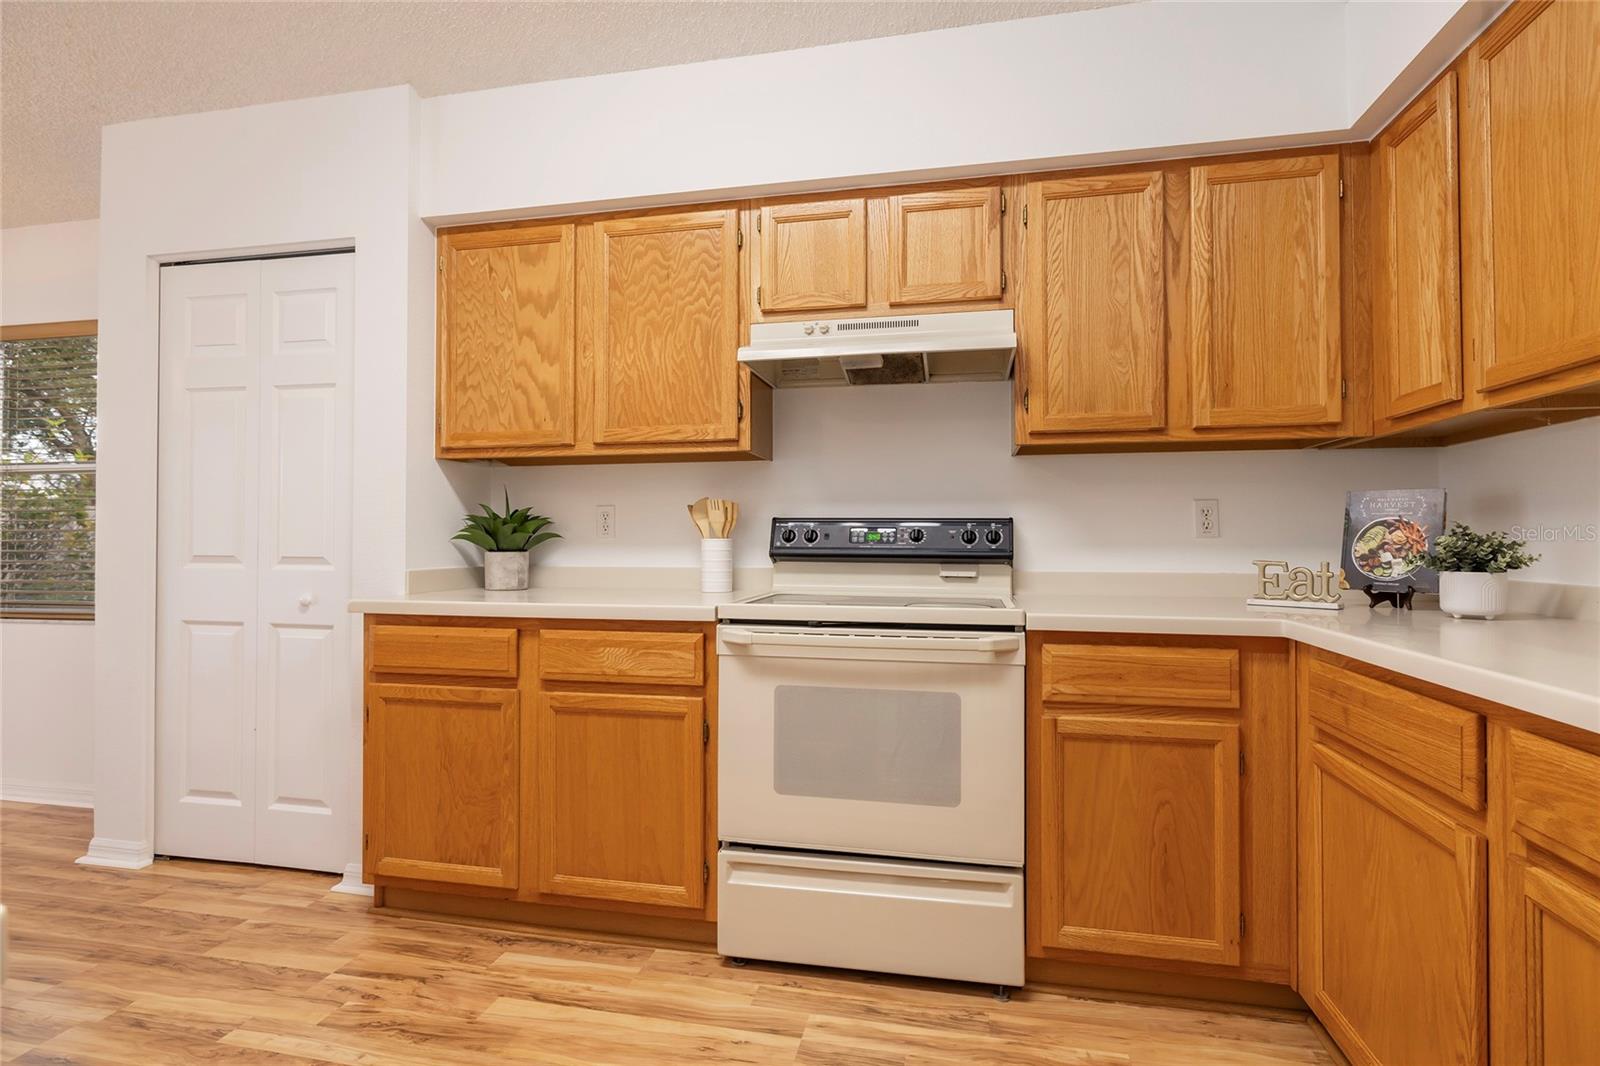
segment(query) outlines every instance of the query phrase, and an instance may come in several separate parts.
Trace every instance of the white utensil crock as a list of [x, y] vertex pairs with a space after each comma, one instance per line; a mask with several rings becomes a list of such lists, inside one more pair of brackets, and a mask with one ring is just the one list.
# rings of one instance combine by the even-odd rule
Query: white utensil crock
[[1440, 572], [1439, 609], [1457, 618], [1470, 617], [1493, 619], [1507, 610], [1509, 577], [1506, 573], [1456, 572]]
[[527, 589], [529, 585], [530, 555], [529, 551], [495, 551], [484, 553], [484, 588], [489, 591], [514, 591]]
[[733, 587], [732, 538], [703, 538], [701, 542], [702, 556], [701, 591], [708, 593], [722, 593], [731, 592]]

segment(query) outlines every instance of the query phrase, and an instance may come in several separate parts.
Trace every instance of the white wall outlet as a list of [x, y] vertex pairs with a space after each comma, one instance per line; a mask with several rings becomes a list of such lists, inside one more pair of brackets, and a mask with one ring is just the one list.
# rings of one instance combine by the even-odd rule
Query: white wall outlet
[[1219, 501], [1215, 499], [1194, 499], [1194, 520], [1195, 528], [1194, 537], [1199, 538], [1220, 538], [1220, 514]]
[[598, 539], [615, 539], [617, 521], [616, 506], [612, 504], [597, 505], [596, 514], [596, 531]]

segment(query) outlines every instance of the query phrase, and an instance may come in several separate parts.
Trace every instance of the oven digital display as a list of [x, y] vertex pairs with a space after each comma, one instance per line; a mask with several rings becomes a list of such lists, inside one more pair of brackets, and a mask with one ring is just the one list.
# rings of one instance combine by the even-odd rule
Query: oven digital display
[[876, 543], [882, 541], [882, 534], [877, 531], [870, 531], [866, 533], [866, 541], [870, 543]]

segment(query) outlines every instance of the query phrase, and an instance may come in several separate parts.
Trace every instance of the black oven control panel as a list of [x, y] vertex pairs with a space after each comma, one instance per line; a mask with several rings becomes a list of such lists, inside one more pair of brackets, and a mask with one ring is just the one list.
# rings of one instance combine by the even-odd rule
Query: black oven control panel
[[977, 559], [1010, 563], [1014, 555], [1013, 519], [1001, 518], [879, 519], [799, 518], [774, 517], [769, 548], [771, 559], [862, 559], [927, 560]]

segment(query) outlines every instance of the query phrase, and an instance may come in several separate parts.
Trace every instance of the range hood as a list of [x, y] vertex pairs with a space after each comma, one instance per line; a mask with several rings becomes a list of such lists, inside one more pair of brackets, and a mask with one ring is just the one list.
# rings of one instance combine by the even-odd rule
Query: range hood
[[874, 384], [1005, 380], [1011, 375], [1017, 343], [1012, 309], [873, 318], [833, 319], [752, 324], [750, 344], [739, 349], [738, 360], [774, 388]]

